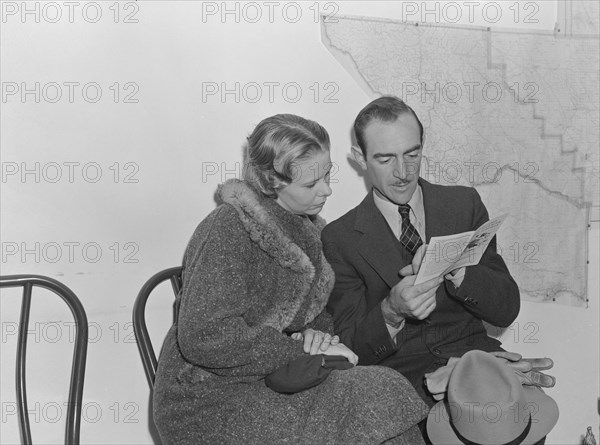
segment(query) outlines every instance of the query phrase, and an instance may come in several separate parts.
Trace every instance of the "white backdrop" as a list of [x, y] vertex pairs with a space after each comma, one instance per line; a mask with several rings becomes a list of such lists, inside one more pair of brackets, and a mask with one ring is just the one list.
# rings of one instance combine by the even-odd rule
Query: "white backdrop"
[[[255, 124], [268, 115], [284, 112], [297, 113], [322, 123], [330, 132], [335, 169], [332, 180], [333, 193], [322, 215], [332, 221], [358, 203], [365, 193], [364, 183], [348, 161], [351, 123], [357, 113], [370, 99], [322, 45], [317, 12], [333, 18], [339, 13], [428, 21], [445, 19], [435, 11], [435, 2], [170, 2], [2, 2], [1, 57], [2, 104], [1, 133], [2, 178], [1, 183], [2, 274], [37, 273], [57, 278], [74, 290], [84, 304], [91, 324], [81, 437], [83, 443], [152, 443], [148, 415], [149, 392], [130, 325], [133, 300], [143, 282], [158, 270], [179, 264], [186, 244], [197, 223], [215, 207], [214, 193], [219, 182], [240, 175], [242, 143]], [[590, 273], [588, 309], [524, 303], [518, 321], [501, 336], [507, 349], [530, 355], [554, 357], [557, 387], [547, 392], [558, 401], [562, 417], [546, 443], [577, 443], [589, 424], [597, 434], [598, 364], [598, 277]], [[72, 343], [70, 314], [47, 293], [41, 292], [33, 302], [28, 375], [33, 442], [60, 443], [63, 439], [66, 393]], [[1, 443], [18, 443], [13, 366], [19, 306], [18, 291], [2, 291], [2, 378], [2, 406]], [[463, 1], [463, 24], [553, 29], [556, 18], [556, 2], [537, 2], [539, 23], [529, 25], [513, 19], [514, 2], [500, 2], [504, 14], [501, 21], [490, 24], [482, 2], [470, 18]], [[167, 287], [149, 303], [148, 322], [157, 348], [169, 325], [172, 297]], [[590, 271], [598, 270], [598, 222], [590, 226]]]

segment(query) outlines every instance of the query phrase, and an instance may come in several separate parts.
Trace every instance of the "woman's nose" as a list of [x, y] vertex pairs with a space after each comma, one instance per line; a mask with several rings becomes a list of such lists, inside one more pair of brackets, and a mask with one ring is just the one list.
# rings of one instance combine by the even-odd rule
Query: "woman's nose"
[[332, 189], [328, 183], [324, 182], [323, 185], [321, 192], [322, 195], [327, 197], [331, 195], [332, 193]]

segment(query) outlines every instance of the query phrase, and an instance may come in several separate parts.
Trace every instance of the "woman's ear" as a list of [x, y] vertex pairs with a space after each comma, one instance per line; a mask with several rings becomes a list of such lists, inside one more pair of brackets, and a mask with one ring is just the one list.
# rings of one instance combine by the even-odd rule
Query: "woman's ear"
[[278, 190], [282, 189], [283, 188], [288, 184], [279, 177], [278, 176], [277, 172], [270, 172], [268, 176], [268, 181], [275, 195], [275, 197], [278, 197]]
[[354, 145], [353, 144], [351, 148], [352, 154], [355, 160], [361, 167], [362, 168], [366, 170], [367, 167], [366, 162], [365, 156], [362, 151], [358, 146]]

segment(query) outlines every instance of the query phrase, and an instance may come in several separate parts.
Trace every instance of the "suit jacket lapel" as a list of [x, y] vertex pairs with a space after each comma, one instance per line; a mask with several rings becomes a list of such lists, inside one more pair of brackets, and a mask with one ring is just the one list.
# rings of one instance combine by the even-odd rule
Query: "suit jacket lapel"
[[359, 241], [358, 251], [363, 258], [367, 261], [391, 289], [401, 278], [398, 274], [399, 270], [410, 262], [410, 256], [402, 249], [396, 248], [396, 240], [385, 219], [374, 203], [372, 192], [370, 192], [358, 207], [355, 225], [354, 229], [364, 234]]
[[418, 183], [421, 185], [423, 196], [423, 202], [425, 214], [426, 238], [428, 244], [432, 236], [438, 236], [456, 233], [454, 229], [456, 224], [455, 219], [450, 217], [456, 210], [444, 200], [436, 196], [435, 188], [439, 186], [430, 183], [420, 178]]

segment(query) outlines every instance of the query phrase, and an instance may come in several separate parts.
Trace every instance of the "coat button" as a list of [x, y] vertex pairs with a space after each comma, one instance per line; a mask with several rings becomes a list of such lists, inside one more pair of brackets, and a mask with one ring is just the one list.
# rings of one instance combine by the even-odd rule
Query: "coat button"
[[434, 348], [433, 351], [434, 354], [439, 355], [441, 354], [441, 350], [438, 348]]

